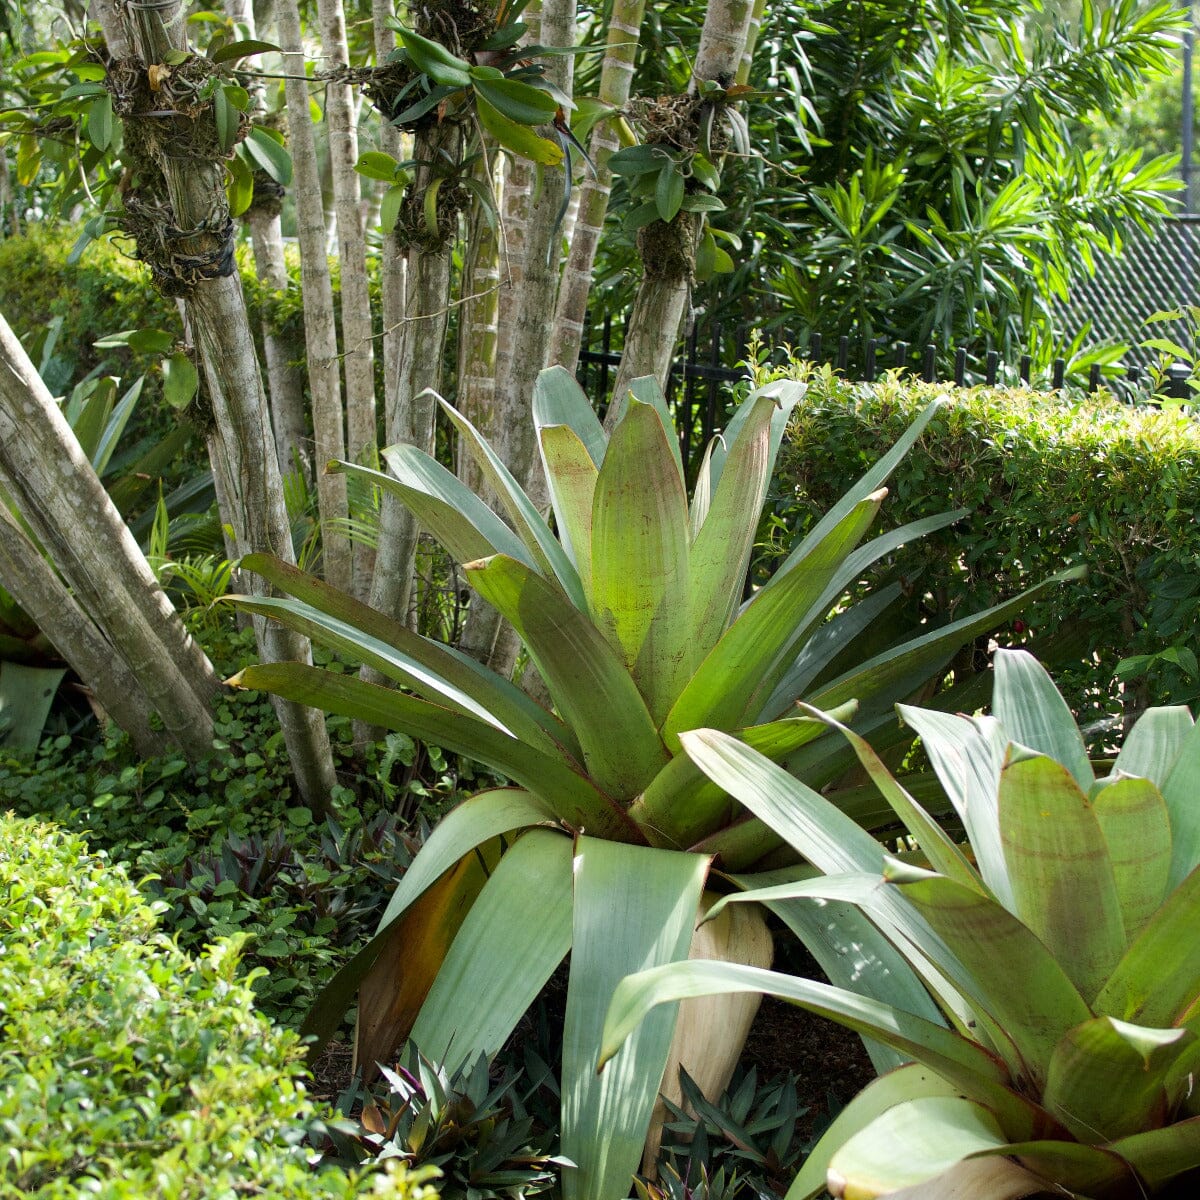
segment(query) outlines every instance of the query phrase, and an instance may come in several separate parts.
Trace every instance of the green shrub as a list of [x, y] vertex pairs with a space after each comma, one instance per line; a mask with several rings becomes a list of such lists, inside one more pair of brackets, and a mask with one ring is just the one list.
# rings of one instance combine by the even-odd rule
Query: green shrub
[[[250, 1193], [279, 1197], [354, 1196], [375, 1186], [363, 1176], [311, 1168], [303, 1139], [320, 1115], [307, 1097], [297, 1060], [298, 1040], [253, 1011], [251, 988], [236, 978], [240, 939], [220, 940], [199, 956], [189, 956], [159, 931], [156, 907], [147, 903], [120, 868], [89, 852], [81, 839], [44, 824], [0, 816], [0, 1023], [0, 1120], [6, 1147], [0, 1157], [0, 1194], [10, 1196], [196, 1197], [211, 1200]], [[390, 1193], [419, 1200], [421, 1180], [409, 1178]]]
[[887, 567], [903, 588], [911, 616], [934, 623], [986, 606], [1071, 563], [1087, 563], [1088, 576], [1044, 594], [999, 640], [1003, 644], [1029, 642], [1042, 659], [1052, 665], [1095, 750], [1110, 742], [1113, 722], [1122, 713], [1127, 719], [1147, 705], [1194, 703], [1200, 695], [1195, 649], [1200, 640], [1200, 533], [1193, 519], [1200, 500], [1200, 430], [1187, 415], [1127, 407], [1109, 397], [1003, 389], [952, 390], [889, 377], [873, 385], [847, 383], [822, 370], [813, 373], [805, 403], [797, 408], [776, 476], [775, 522], [797, 538], [939, 391], [947, 391], [948, 402], [894, 474], [884, 512], [896, 524], [961, 506], [972, 510], [964, 520], [908, 546]]

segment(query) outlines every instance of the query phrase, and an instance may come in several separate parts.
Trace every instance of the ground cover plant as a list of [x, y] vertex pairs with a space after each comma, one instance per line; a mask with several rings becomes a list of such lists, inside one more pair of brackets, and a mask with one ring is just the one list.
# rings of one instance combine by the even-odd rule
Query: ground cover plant
[[972, 718], [901, 706], [902, 717], [919, 732], [968, 837], [959, 847], [893, 778], [864, 741], [841, 727], [920, 851], [893, 857], [813, 792], [734, 739], [713, 730], [684, 734], [685, 748], [702, 769], [780, 831], [814, 864], [808, 879], [730, 896], [790, 906], [815, 900], [857, 904], [876, 927], [860, 956], [890, 940], [939, 1002], [932, 1020], [898, 1003], [730, 964], [678, 963], [650, 969], [621, 982], [609, 1012], [601, 1061], [608, 1061], [645, 1013], [664, 1001], [720, 990], [766, 989], [899, 1051], [906, 1064], [878, 1079], [841, 1114], [809, 1158], [789, 1194], [807, 1199], [827, 1185], [836, 1197], [969, 1195], [985, 1200], [1050, 1193], [1117, 1200], [1165, 1193], [1190, 1194], [1200, 1171], [1200, 1116], [1193, 1087], [1200, 969], [1190, 936], [1200, 889], [1200, 843], [1195, 806], [1197, 727], [1185, 707], [1151, 709], [1133, 726], [1116, 759], [1096, 774], [1070, 710], [1037, 660], [1020, 651], [998, 651], [993, 716]]

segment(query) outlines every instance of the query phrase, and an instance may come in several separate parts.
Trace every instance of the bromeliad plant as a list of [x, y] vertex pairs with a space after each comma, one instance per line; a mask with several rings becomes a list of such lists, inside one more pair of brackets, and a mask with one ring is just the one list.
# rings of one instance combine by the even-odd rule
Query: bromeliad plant
[[1106, 1200], [1136, 1200], [1200, 1180], [1200, 1098], [1194, 1083], [1200, 1060], [1200, 812], [1200, 730], [1184, 707], [1150, 709], [1132, 729], [1110, 773], [1096, 778], [1070, 711], [1043, 669], [1023, 651], [997, 654], [994, 717], [968, 718], [900, 706], [905, 720], [917, 731], [969, 837], [972, 860], [895, 781], [862, 739], [848, 732], [858, 756], [935, 870], [890, 858], [826, 802], [740, 742], [711, 730], [684, 734], [685, 749], [709, 777], [778, 829], [820, 870], [842, 872], [729, 897], [768, 903], [785, 915], [812, 900], [852, 902], [875, 923], [858, 954], [865, 963], [884, 937], [927, 983], [941, 1010], [934, 1018], [829, 986], [726, 964], [677, 963], [623, 980], [610, 1009], [601, 1058], [608, 1059], [647, 1011], [663, 1002], [712, 992], [769, 991], [856, 1030], [912, 1060], [868, 1086], [832, 1125], [791, 1188], [788, 1200], [807, 1200], [827, 1186], [835, 1197], [997, 1200], [1047, 1194]]
[[[836, 741], [813, 745], [825, 726], [793, 709], [798, 694], [849, 718], [856, 697], [865, 711], [885, 710], [943, 667], [956, 646], [1017, 610], [1022, 600], [855, 660], [853, 639], [878, 621], [878, 596], [850, 606], [831, 622], [826, 616], [867, 567], [903, 542], [956, 518], [954, 513], [914, 523], [858, 547], [885, 496], [882, 483], [932, 414], [932, 409], [827, 515], [748, 601], [741, 601], [758, 520], [788, 415], [804, 391], [796, 381], [773, 382], [750, 394], [706, 456], [690, 507], [666, 401], [651, 379], [635, 381], [609, 438], [573, 377], [554, 367], [539, 376], [532, 408], [558, 536], [469, 422], [449, 405], [442, 406], [508, 516], [509, 525], [435, 461], [411, 445], [384, 451], [390, 475], [344, 466], [396, 494], [463, 567], [473, 590], [514, 624], [554, 703], [548, 712], [505, 678], [277, 561], [258, 554], [242, 561], [295, 599], [242, 599], [247, 610], [277, 619], [391, 678], [403, 691], [291, 663], [251, 666], [234, 681], [427, 739], [498, 769], [518, 786], [485, 791], [460, 804], [435, 829], [389, 903], [376, 938], [336, 977], [306, 1027], [320, 1038], [332, 1032], [360, 985], [358, 1059], [370, 1068], [409, 1034], [425, 1055], [449, 1067], [498, 1050], [568, 950], [571, 957], [563, 1057], [563, 1154], [580, 1166], [564, 1178], [567, 1197], [623, 1197], [638, 1161], [672, 1038], [673, 1012], [641, 1027], [615, 1069], [598, 1078], [594, 1070], [605, 1003], [619, 979], [631, 971], [687, 954], [710, 863], [746, 867], [780, 844], [769, 826], [745, 814], [681, 752], [680, 733], [703, 724], [730, 730], [775, 762], [808, 752], [805, 770], [827, 772]], [[770, 946], [760, 917], [745, 908], [722, 929], [747, 945]], [[733, 1064], [710, 1085], [723, 1088]]]

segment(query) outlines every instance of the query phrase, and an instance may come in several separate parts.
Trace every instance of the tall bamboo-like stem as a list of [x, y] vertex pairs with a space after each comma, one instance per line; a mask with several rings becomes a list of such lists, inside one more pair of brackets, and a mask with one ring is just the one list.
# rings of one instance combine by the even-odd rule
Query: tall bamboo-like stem
[[[223, 516], [233, 526], [240, 551], [265, 550], [291, 561], [293, 553], [280, 476], [245, 299], [225, 242], [229, 221], [223, 186], [223, 167], [220, 158], [195, 151], [184, 157], [175, 143], [181, 136], [205, 130], [212, 116], [203, 112], [189, 128], [170, 136], [156, 123], [140, 132], [148, 156], [161, 174], [165, 194], [148, 196], [175, 228], [193, 232], [179, 240], [179, 250], [190, 260], [214, 264], [184, 288], [186, 309], [204, 371], [214, 421], [208, 444], [215, 473], [220, 475], [229, 508]], [[313, 810], [324, 811], [336, 778], [322, 713], [286, 701], [275, 705], [301, 796]], [[121, 10], [129, 25], [123, 30], [138, 58], [111, 64], [128, 78], [188, 47], [181, 3], [170, 7]], [[261, 654], [267, 661], [311, 660], [307, 640], [266, 622], [255, 624]], [[173, 270], [174, 258], [154, 264], [159, 273]], [[126, 136], [138, 119], [134, 111], [127, 120]], [[263, 587], [252, 577], [250, 587]]]
[[[384, 391], [385, 437], [391, 444], [395, 389], [398, 373], [405, 298], [405, 260], [396, 238], [388, 236], [383, 239], [380, 262], [380, 286], [383, 329], [382, 348], [384, 363]], [[390, 0], [372, 0], [373, 33], [377, 66], [382, 66], [396, 47], [395, 34], [387, 23], [393, 14], [393, 6]], [[379, 129], [379, 142], [381, 150], [399, 161], [403, 158], [400, 132], [389, 121], [383, 121]]]
[[[462, 135], [458, 126], [442, 121], [419, 131], [414, 138], [413, 159], [419, 164], [407, 194], [395, 234], [405, 258], [405, 305], [394, 395], [388, 398], [387, 441], [412, 443], [432, 453], [436, 404], [428, 389], [439, 390], [449, 311], [453, 244], [449, 233], [454, 223], [442, 200], [449, 188], [438, 189], [439, 231], [435, 236], [426, 227], [423, 198], [436, 177], [460, 159]], [[411, 592], [417, 534], [415, 523], [404, 508], [385, 494], [380, 515], [380, 535], [370, 599], [372, 607], [406, 620]]]
[[735, 81], [738, 85], [746, 85], [749, 81], [753, 63], [754, 54], [762, 28], [766, 6], [766, 0], [754, 0], [745, 46], [742, 53]]
[[[70, 587], [81, 606], [143, 689], [169, 736], [195, 759], [211, 750], [212, 730], [211, 702], [220, 686], [205, 653], [186, 631], [55, 402], [7, 322], [0, 315], [0, 484]], [[85, 649], [65, 644], [58, 648], [69, 659]]]
[[284, 65], [290, 148], [293, 162], [298, 236], [301, 254], [305, 333], [317, 471], [318, 506], [322, 525], [322, 567], [327, 583], [347, 591], [352, 585], [351, 548], [345, 525], [349, 515], [345, 475], [324, 472], [326, 462], [343, 459], [346, 449], [335, 313], [326, 247], [325, 217], [310, 110], [299, 14], [296, 0], [277, 0], [277, 16]]
[[[595, 166], [595, 175], [586, 175], [579, 196], [578, 211], [556, 306], [550, 361], [574, 372], [577, 367], [595, 260], [607, 211], [613, 177], [607, 163], [619, 146], [611, 121], [602, 120], [595, 126], [589, 144], [589, 154]], [[614, 0], [599, 84], [598, 99], [619, 109], [628, 101], [646, 0]]]
[[[357, 110], [354, 93], [349, 83], [331, 79], [327, 84], [325, 116], [328, 136], [340, 266], [342, 336], [347, 439], [346, 449], [349, 460], [373, 466], [377, 459], [373, 327], [366, 269], [366, 248], [361, 205], [360, 177], [354, 169], [358, 159]], [[342, 0], [318, 0], [318, 15], [325, 58], [333, 64], [348, 63], [349, 57]], [[353, 546], [353, 581], [355, 594], [363, 599], [368, 595], [375, 552], [368, 542], [358, 539]]]
[[[497, 322], [499, 310], [500, 246], [496, 231], [486, 218], [481, 205], [476, 203], [471, 214], [463, 275], [458, 362], [457, 406], [490, 443], [498, 437], [496, 404]], [[456, 464], [457, 476], [477, 493], [483, 485], [483, 480], [473, 457], [460, 449]], [[491, 189], [495, 149], [492, 144], [481, 160], [476, 174], [483, 184]]]
[[128, 734], [138, 754], [145, 757], [163, 755], [177, 742], [153, 726], [155, 709], [144, 689], [112, 643], [79, 604], [34, 543], [26, 535], [4, 505], [0, 503], [0, 575], [7, 590], [89, 688], [96, 703]]
[[[625, 344], [613, 392], [614, 397], [620, 396], [630, 381], [641, 375], [655, 375], [664, 386], [690, 293], [692, 271], [702, 218], [682, 212], [667, 227], [658, 222], [638, 232], [644, 272], [628, 324]], [[697, 91], [697, 80], [734, 79], [738, 70], [747, 41], [755, 0], [709, 0], [689, 92]], [[654, 252], [664, 228], [674, 241], [668, 253]]]
[[[304, 350], [274, 329], [269, 319], [264, 319], [262, 329], [267, 372], [267, 390], [280, 468], [283, 473], [295, 469], [296, 463], [311, 478], [311, 455], [308, 451], [303, 372], [298, 364]], [[254, 198], [244, 217], [250, 232], [257, 276], [276, 294], [285, 291], [288, 285], [280, 218], [281, 203], [277, 193], [266, 197], [260, 196], [256, 185]], [[231, 18], [242, 26], [250, 39], [257, 36], [254, 10], [250, 0], [227, 0], [227, 10]], [[262, 84], [250, 80], [250, 90], [255, 111], [262, 110]]]

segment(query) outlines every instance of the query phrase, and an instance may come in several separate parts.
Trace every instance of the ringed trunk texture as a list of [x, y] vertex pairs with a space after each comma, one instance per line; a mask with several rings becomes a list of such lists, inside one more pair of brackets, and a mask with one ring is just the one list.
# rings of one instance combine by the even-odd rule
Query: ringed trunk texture
[[[210, 661], [187, 632], [60, 411], [7, 322], [0, 315], [0, 484], [71, 588], [79, 606], [87, 612], [140, 684], [171, 738], [193, 759], [212, 750], [211, 702], [220, 687]], [[59, 646], [70, 662], [69, 646]]]
[[[311, 483], [312, 472], [311, 455], [308, 451], [303, 374], [298, 364], [303, 357], [303, 350], [274, 330], [269, 320], [264, 320], [262, 330], [267, 372], [267, 392], [281, 473], [299, 469]], [[288, 283], [280, 221], [282, 190], [270, 181], [269, 195], [259, 195], [258, 182], [265, 177], [256, 172], [254, 197], [243, 218], [249, 228], [256, 272], [260, 280], [278, 294], [287, 290]], [[257, 34], [254, 10], [250, 0], [227, 0], [227, 11], [234, 20], [245, 27], [248, 37], [255, 38]], [[263, 84], [250, 82], [253, 111], [261, 113]]]
[[166, 753], [177, 741], [153, 726], [154, 707], [147, 694], [114, 645], [75, 600], [36, 545], [26, 535], [4, 505], [0, 503], [0, 578], [6, 588], [89, 689], [95, 702], [129, 735], [138, 755], [152, 758]]
[[[716, 1102], [727, 1087], [743, 1049], [762, 997], [757, 992], [692, 998], [681, 1002], [660, 1094], [651, 1118], [642, 1164], [643, 1174], [654, 1180], [664, 1125], [670, 1114], [663, 1097], [682, 1108], [683, 1094], [679, 1079], [680, 1067], [687, 1071], [707, 1100]], [[696, 928], [688, 959], [725, 961], [769, 969], [773, 959], [773, 942], [761, 907], [749, 904], [730, 904], [714, 920]], [[714, 893], [703, 894], [701, 912], [705, 912], [720, 898]]]
[[[244, 297], [231, 253], [231, 225], [224, 193], [222, 161], [209, 148], [213, 133], [207, 111], [177, 127], [168, 142], [158, 142], [160, 125], [138, 130], [136, 110], [126, 118], [126, 136], [141, 137], [147, 162], [142, 183], [148, 192], [139, 205], [193, 235], [178, 240], [179, 252], [165, 256], [148, 247], [145, 253], [159, 283], [182, 297], [200, 357], [212, 412], [209, 451], [231, 510], [223, 515], [233, 527], [239, 551], [264, 550], [294, 561], [276, 453]], [[275, 704], [302, 799], [317, 812], [325, 811], [335, 779], [331, 752], [322, 713], [282, 700]], [[139, 58], [111, 65], [134, 79], [145, 64], [162, 63], [173, 50], [187, 50], [182, 4], [170, 8], [129, 10], [131, 40]], [[268, 661], [311, 661], [308, 641], [283, 627], [255, 621], [260, 653]], [[151, 165], [161, 172], [161, 192], [152, 178]], [[264, 592], [266, 586], [254, 578], [250, 586]]]
[[277, 15], [284, 65], [290, 148], [293, 160], [298, 238], [301, 254], [305, 336], [314, 433], [318, 505], [321, 523], [322, 572], [327, 582], [344, 591], [352, 590], [352, 547], [345, 528], [349, 515], [346, 476], [325, 472], [327, 462], [346, 458], [346, 448], [335, 313], [327, 254], [325, 215], [310, 110], [297, 0], [278, 0]]
[[[334, 80], [327, 83], [325, 117], [327, 125], [340, 266], [341, 316], [347, 438], [346, 448], [348, 460], [373, 467], [377, 461], [373, 326], [366, 268], [366, 248], [361, 201], [360, 177], [354, 169], [358, 159], [357, 110], [351, 84]], [[327, 60], [338, 65], [349, 61], [345, 22], [341, 0], [317, 0], [322, 46]], [[356, 539], [353, 544], [353, 588], [356, 596], [364, 600], [369, 593], [375, 553], [367, 541]]]
[[[619, 399], [633, 378], [653, 374], [664, 388], [676, 342], [690, 295], [696, 248], [703, 222], [701, 217], [681, 212], [669, 225], [657, 220], [639, 231], [638, 242], [645, 270], [628, 323], [626, 339], [609, 409], [610, 418], [620, 411]], [[689, 92], [697, 91], [696, 80], [735, 79], [748, 43], [754, 9], [754, 0], [709, 0]]]
[[[595, 175], [586, 174], [580, 190], [577, 213], [556, 306], [549, 362], [562, 365], [574, 374], [578, 363], [595, 259], [602, 234], [610, 196], [613, 176], [607, 162], [619, 147], [611, 122], [602, 119], [594, 128], [589, 144], [589, 154], [595, 166]], [[616, 0], [608, 27], [605, 55], [602, 65], [598, 99], [619, 109], [628, 101], [646, 0]]]

